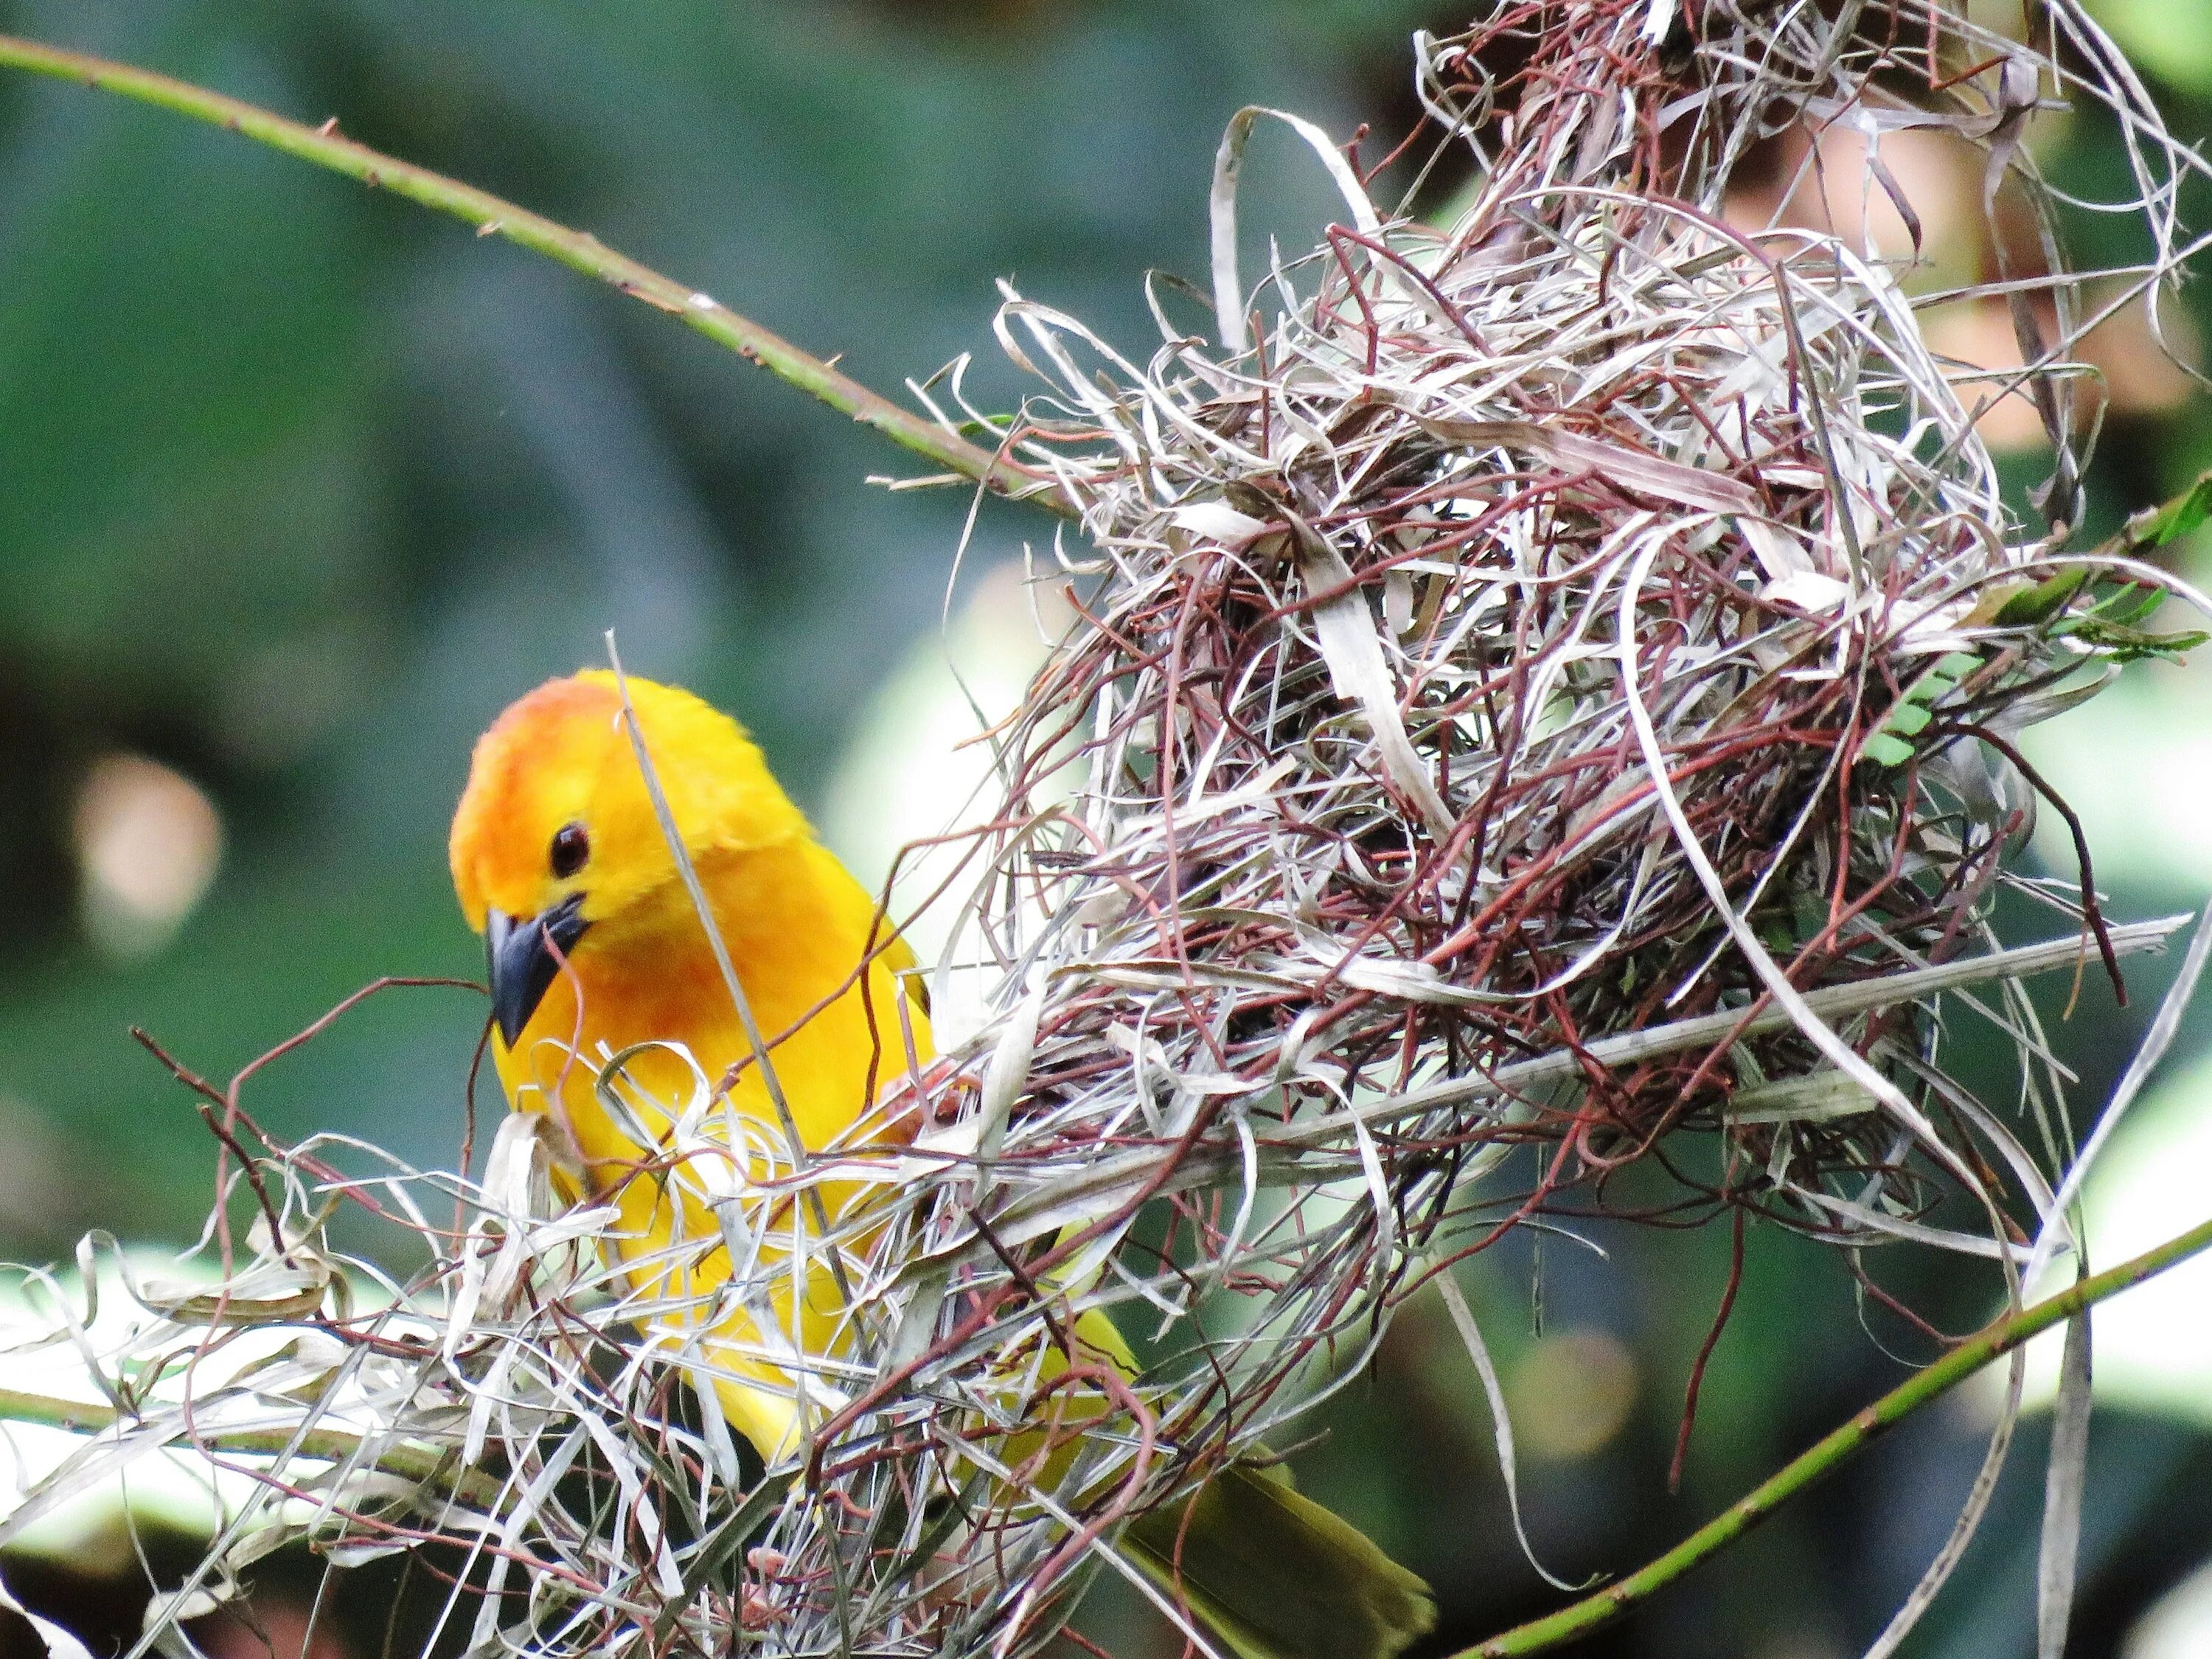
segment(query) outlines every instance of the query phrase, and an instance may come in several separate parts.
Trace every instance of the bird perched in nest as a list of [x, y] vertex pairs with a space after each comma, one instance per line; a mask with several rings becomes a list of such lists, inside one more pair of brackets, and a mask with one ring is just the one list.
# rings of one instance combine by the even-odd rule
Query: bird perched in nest
[[[731, 1116], [751, 1151], [734, 1150], [722, 1189], [758, 1180], [761, 1163], [788, 1174], [793, 1133], [810, 1152], [838, 1140], [896, 1139], [896, 1124], [871, 1121], [880, 1085], [933, 1057], [927, 1012], [900, 981], [913, 959], [866, 892], [817, 839], [740, 726], [685, 691], [632, 678], [626, 685], [640, 735], [724, 950], [771, 1054], [760, 1064], [657, 810], [623, 715], [623, 687], [610, 672], [589, 671], [541, 685], [509, 707], [479, 740], [449, 845], [461, 908], [488, 944], [495, 1064], [514, 1109], [545, 1115], [567, 1156], [566, 1195], [614, 1206], [620, 1227], [611, 1243], [639, 1298], [691, 1334], [732, 1268], [706, 1187], [668, 1166], [673, 1111], [726, 1079]], [[1186, 1503], [1144, 1516], [1122, 1534], [1126, 1553], [1212, 1626], [1239, 1659], [1389, 1659], [1434, 1623], [1428, 1587], [1342, 1520], [1296, 1493], [1279, 1474], [1234, 1466]], [[848, 1344], [840, 1289], [813, 1254], [802, 1297], [788, 1266], [791, 1235], [837, 1224], [859, 1189], [834, 1181], [760, 1228], [746, 1276], [765, 1288], [720, 1313], [702, 1341], [721, 1413], [771, 1464], [792, 1455], [808, 1426], [805, 1373], [776, 1355], [834, 1355]], [[1134, 1357], [1102, 1311], [1079, 1320], [1076, 1337], [1133, 1375]]]

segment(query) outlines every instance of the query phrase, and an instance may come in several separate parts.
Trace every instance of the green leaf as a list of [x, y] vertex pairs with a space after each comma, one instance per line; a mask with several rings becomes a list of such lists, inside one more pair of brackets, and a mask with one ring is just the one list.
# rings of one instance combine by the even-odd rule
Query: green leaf
[[1862, 746], [1862, 755], [1876, 764], [1890, 768], [1901, 765], [1911, 758], [1915, 751], [1909, 743], [1884, 731], [1878, 731], [1868, 736]]
[[2150, 620], [2167, 600], [2168, 595], [2164, 589], [2148, 586], [2132, 591], [2133, 602], [2122, 610], [2117, 606], [2109, 614], [2100, 606], [2096, 613], [2101, 621], [2119, 623], [2130, 627], [2136, 627]]
[[1932, 716], [1929, 709], [1916, 701], [1901, 701], [1890, 710], [1884, 722], [1884, 730], [1906, 736], [1916, 735], [1930, 723]]
[[2185, 492], [2160, 506], [2148, 508], [2130, 517], [2118, 539], [2124, 550], [2130, 551], [2157, 547], [2195, 530], [2212, 515], [2212, 470], [2201, 475]]
[[2082, 617], [2069, 630], [2076, 637], [2108, 655], [2112, 660], [2125, 663], [2152, 657], [2178, 661], [2185, 653], [2204, 646], [2212, 636], [2204, 630], [2188, 630], [2160, 635], [2095, 617]]
[[2104, 623], [2131, 628], [2149, 619], [2166, 597], [2161, 588], [2130, 583], [2089, 607], [2088, 615]]
[[2088, 565], [2075, 565], [2041, 582], [2024, 587], [2013, 589], [1996, 608], [1990, 620], [1997, 627], [2024, 627], [2041, 624], [2059, 611], [2083, 585], [2089, 574]]
[[1793, 895], [1791, 901], [1792, 915], [1797, 942], [1808, 942], [1819, 937], [1827, 926], [1829, 916], [1828, 904], [1821, 896], [1810, 890], [1801, 889]]
[[1940, 668], [1929, 670], [1907, 692], [1905, 700], [1915, 704], [1930, 705], [1942, 700], [1956, 688], [1957, 682], [1954, 678], [1942, 672]]

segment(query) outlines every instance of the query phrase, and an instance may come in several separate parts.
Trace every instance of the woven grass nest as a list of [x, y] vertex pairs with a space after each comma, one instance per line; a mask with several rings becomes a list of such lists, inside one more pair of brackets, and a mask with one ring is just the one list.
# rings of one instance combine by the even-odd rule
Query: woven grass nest
[[[1156, 283], [1162, 344], [1139, 363], [1063, 313], [1009, 294], [1000, 340], [1048, 387], [1000, 432], [1004, 455], [1080, 511], [1059, 569], [1079, 617], [995, 741], [1005, 787], [939, 898], [962, 921], [938, 981], [985, 1009], [970, 1038], [902, 1087], [921, 1133], [775, 1173], [776, 1202], [810, 1181], [874, 1181], [881, 1200], [834, 1243], [855, 1291], [849, 1341], [809, 1382], [822, 1413], [802, 1465], [760, 1475], [670, 1401], [694, 1350], [625, 1340], [628, 1291], [552, 1206], [517, 1119], [480, 1185], [381, 1168], [382, 1218], [433, 1237], [409, 1192], [458, 1193], [472, 1230], [326, 1344], [312, 1413], [299, 1409], [296, 1344], [223, 1373], [225, 1395], [282, 1422], [349, 1427], [362, 1448], [240, 1522], [204, 1582], [216, 1585], [274, 1529], [351, 1555], [449, 1537], [505, 1592], [459, 1610], [488, 1650], [721, 1652], [738, 1626], [761, 1653], [1014, 1654], [1043, 1644], [1126, 1520], [1273, 1437], [1370, 1354], [1394, 1308], [1447, 1264], [1551, 1212], [1603, 1210], [1620, 1170], [1651, 1165], [1675, 1186], [1671, 1218], [1740, 1208], [1852, 1249], [1905, 1242], [2017, 1266], [2050, 1231], [2075, 1128], [2022, 979], [2052, 968], [2111, 971], [2172, 927], [2106, 922], [2091, 887], [2012, 867], [2043, 793], [2013, 738], [2095, 690], [2122, 660], [2178, 647], [2140, 630], [2144, 601], [2173, 585], [2124, 544], [2068, 551], [2094, 380], [2072, 358], [2088, 325], [2154, 290], [2185, 256], [2174, 200], [2189, 168], [2115, 52], [2069, 3], [2050, 6], [2025, 44], [1937, 8], [1595, 2], [1510, 6], [1457, 39], [1417, 38], [1418, 84], [1442, 158], [1474, 150], [1476, 184], [1445, 224], [1377, 209], [1343, 153], [1297, 122], [1341, 191], [1347, 222], [1249, 289], [1237, 262], [1236, 175], [1258, 111], [1237, 118], [1216, 169], [1212, 312]], [[1730, 179], [1782, 134], [1936, 128], [1984, 152], [1991, 210], [2030, 210], [2041, 262], [1942, 295], [1842, 236], [1731, 222]], [[2060, 98], [2122, 126], [2157, 255], [2118, 277], [2066, 268], [2024, 130]], [[2002, 385], [1930, 350], [1921, 313], [1983, 296], [2011, 307], [2057, 459], [2033, 528], [2008, 507], [1976, 420]], [[325, 1286], [361, 1272], [320, 1242], [334, 1180], [360, 1153], [321, 1143], [260, 1160], [290, 1235], [240, 1274], [225, 1319], [290, 1331]], [[1051, 1380], [1047, 1364], [1078, 1312], [1104, 1304], [1152, 1358], [1138, 1379]], [[1946, 1069], [1947, 1043], [1965, 1022], [1995, 1024], [2019, 1055], [2010, 1095], [1983, 1099]], [[149, 1304], [115, 1353], [142, 1360], [204, 1329], [181, 1305]], [[392, 1474], [392, 1449], [509, 1473], [469, 1483]], [[2051, 926], [2008, 944], [1990, 921], [2000, 892], [2032, 901]], [[1870, 142], [1863, 188], [1902, 198]]]

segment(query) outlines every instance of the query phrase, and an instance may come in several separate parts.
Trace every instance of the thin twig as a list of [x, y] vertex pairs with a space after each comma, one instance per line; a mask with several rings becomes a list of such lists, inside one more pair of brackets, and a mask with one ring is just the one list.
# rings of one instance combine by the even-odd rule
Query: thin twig
[[625, 294], [662, 311], [799, 390], [931, 462], [1003, 496], [1031, 500], [1065, 514], [1074, 511], [1053, 484], [877, 393], [844, 373], [714, 299], [602, 244], [597, 238], [428, 169], [386, 155], [341, 134], [334, 122], [313, 128], [248, 103], [163, 75], [11, 36], [0, 35], [0, 66], [75, 82], [207, 123], [474, 225], [481, 235], [495, 235], [607, 283]]
[[1822, 1479], [1900, 1421], [2045, 1330], [2212, 1247], [2212, 1218], [2181, 1235], [1989, 1327], [1852, 1417], [1711, 1522], [1639, 1570], [1592, 1595], [1453, 1656], [1451, 1659], [1511, 1659], [1550, 1650], [1581, 1637], [1639, 1605], [1767, 1519], [1782, 1504]]

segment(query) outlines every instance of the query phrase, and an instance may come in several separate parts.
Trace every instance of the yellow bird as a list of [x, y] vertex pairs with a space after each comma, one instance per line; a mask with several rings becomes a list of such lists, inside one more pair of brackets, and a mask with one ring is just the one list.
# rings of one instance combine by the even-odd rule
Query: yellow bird
[[[818, 841], [739, 725], [687, 692], [631, 677], [627, 688], [655, 778], [713, 915], [717, 933], [770, 1053], [760, 1064], [662, 825], [623, 716], [622, 691], [611, 673], [590, 670], [541, 685], [507, 709], [478, 742], [449, 842], [452, 872], [463, 912], [487, 942], [496, 1068], [514, 1109], [547, 1115], [578, 1170], [569, 1195], [614, 1205], [621, 1218], [617, 1249], [641, 1307], [666, 1306], [665, 1327], [684, 1333], [732, 1271], [707, 1182], [670, 1166], [669, 1146], [686, 1104], [728, 1079], [728, 1107], [702, 1121], [738, 1126], [721, 1191], [789, 1167], [788, 1133], [770, 1081], [805, 1149], [901, 1134], [897, 1125], [866, 1123], [884, 1084], [933, 1057], [927, 1013], [899, 979], [912, 955], [885, 927], [872, 898]], [[1296, 1494], [1281, 1477], [1235, 1468], [1187, 1505], [1146, 1517], [1123, 1535], [1130, 1556], [1202, 1614], [1242, 1659], [1388, 1659], [1430, 1628], [1435, 1615], [1427, 1587], [1339, 1518]], [[806, 1425], [805, 1373], [778, 1356], [845, 1353], [842, 1298], [816, 1260], [794, 1271], [792, 1254], [854, 1200], [853, 1186], [827, 1183], [819, 1216], [810, 1205], [756, 1213], [750, 1272], [784, 1288], [721, 1316], [704, 1341], [722, 1414], [772, 1463], [793, 1454]], [[1133, 1371], [1130, 1352], [1103, 1316], [1085, 1316], [1081, 1336]], [[609, 1110], [600, 1080], [619, 1059], [621, 1109]]]

